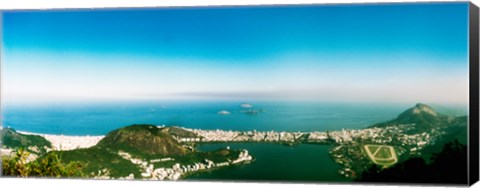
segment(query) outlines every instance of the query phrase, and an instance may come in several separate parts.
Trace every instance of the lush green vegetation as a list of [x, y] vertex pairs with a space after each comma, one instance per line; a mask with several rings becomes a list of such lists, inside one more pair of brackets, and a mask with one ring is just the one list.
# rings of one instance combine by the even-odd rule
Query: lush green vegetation
[[431, 183], [466, 184], [468, 175], [467, 172], [467, 149], [466, 145], [462, 144], [457, 140], [445, 144], [442, 151], [433, 155], [432, 154], [431, 163], [427, 163], [423, 158], [419, 157], [411, 158], [405, 161], [399, 163], [389, 168], [383, 169], [379, 166], [373, 165], [368, 170], [363, 172], [362, 175], [355, 181], [370, 182], [384, 182], [407, 183]]
[[411, 131], [417, 132], [421, 132], [430, 131], [434, 128], [439, 127], [445, 127], [451, 124], [451, 122], [455, 120], [455, 118], [436, 112], [430, 106], [423, 104], [418, 104], [414, 107], [407, 110], [402, 113], [396, 118], [392, 120], [381, 123], [376, 124], [371, 127], [384, 127], [393, 125], [408, 124], [415, 124], [415, 129]]
[[455, 140], [459, 140], [457, 141], [462, 144], [467, 145], [468, 131], [466, 119], [466, 116], [458, 118], [453, 122], [453, 125], [445, 129], [446, 134], [441, 136], [436, 142], [435, 144], [426, 146], [422, 151], [422, 157], [428, 162], [429, 162], [432, 156], [442, 151], [444, 145]]
[[31, 176], [42, 177], [82, 177], [86, 176], [82, 172], [83, 164], [79, 162], [75, 161], [66, 162], [62, 161], [58, 155], [54, 153], [50, 153], [41, 158], [31, 162], [27, 162], [27, 159], [30, 154], [29, 152], [22, 149], [19, 149], [14, 157], [6, 156], [2, 156], [2, 176], [10, 176], [27, 177]]
[[[153, 163], [155, 168], [165, 167], [170, 168], [176, 163], [187, 165], [202, 162], [206, 159], [210, 160], [216, 163], [236, 159], [241, 151], [236, 150], [222, 149], [209, 152], [194, 152], [176, 141], [170, 134], [171, 133], [189, 136], [187, 132], [183, 132], [176, 128], [161, 128], [151, 125], [132, 125], [112, 131], [95, 146], [87, 149], [78, 149], [67, 151], [56, 151], [50, 153], [61, 156], [62, 161], [67, 162], [77, 161], [85, 164], [81, 172], [89, 176], [94, 176], [99, 175], [99, 172], [105, 169], [109, 172], [108, 176], [117, 178], [128, 176], [131, 172], [136, 177], [140, 177], [141, 171], [140, 167], [134, 164], [118, 155], [120, 151], [129, 153], [134, 158], [140, 159], [147, 162], [154, 159], [173, 158], [173, 161], [166, 161]], [[102, 171], [100, 175], [104, 175]]]
[[380, 146], [376, 145], [369, 145], [367, 146], [368, 150], [373, 154], [376, 150], [377, 152], [377, 148], [378, 150]]
[[387, 158], [392, 158], [392, 151], [391, 153], [390, 147], [381, 147], [377, 153], [374, 157], [377, 158], [382, 158], [386, 159]]
[[192, 152], [185, 147], [184, 147], [179, 143], [170, 135], [169, 136], [168, 131], [163, 131], [159, 128], [153, 125], [133, 125], [115, 130], [107, 134], [96, 146], [103, 148], [108, 148], [115, 151], [125, 151], [140, 157], [147, 157], [151, 155], [160, 155], [164, 156], [179, 155], [186, 155]]
[[196, 138], [198, 137], [195, 133], [188, 131], [187, 130], [176, 127], [166, 127], [161, 129], [162, 131], [168, 133], [169, 135], [182, 137], [187, 138]]
[[99, 175], [99, 170], [107, 169], [109, 172], [109, 176], [114, 177], [123, 177], [127, 176], [131, 173], [133, 173], [135, 177], [140, 177], [140, 171], [139, 167], [133, 164], [129, 161], [121, 157], [113, 151], [103, 148], [95, 147], [84, 149], [78, 149], [67, 151], [55, 151], [48, 154], [54, 154], [60, 156], [62, 160], [66, 163], [77, 161], [81, 162], [84, 166], [81, 171], [88, 176], [94, 176]]
[[[3, 128], [0, 133], [0, 137], [2, 140], [2, 144], [7, 147], [15, 149], [23, 148], [28, 151], [32, 153], [38, 154], [42, 154], [46, 152], [45, 146], [46, 147], [51, 148], [51, 143], [43, 137], [35, 135], [27, 135], [16, 132], [14, 129], [8, 128]], [[30, 147], [36, 147], [38, 148], [38, 152], [32, 150], [28, 148]]]

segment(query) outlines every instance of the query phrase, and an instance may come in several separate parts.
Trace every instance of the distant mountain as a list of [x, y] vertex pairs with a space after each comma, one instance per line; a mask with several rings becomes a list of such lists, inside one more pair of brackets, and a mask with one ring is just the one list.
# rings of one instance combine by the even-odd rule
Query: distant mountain
[[114, 130], [107, 134], [96, 146], [116, 150], [121, 150], [136, 154], [145, 155], [159, 155], [168, 156], [185, 155], [191, 153], [188, 149], [184, 147], [168, 133], [173, 130], [167, 129], [159, 128], [153, 125], [133, 125]]
[[408, 124], [414, 124], [417, 131], [428, 131], [435, 127], [444, 127], [449, 125], [456, 121], [455, 117], [445, 115], [437, 112], [429, 106], [424, 104], [418, 103], [413, 107], [407, 110], [402, 113], [396, 118], [392, 120], [376, 124], [370, 127], [384, 127], [393, 125]]
[[[19, 149], [17, 148], [22, 148], [26, 149], [31, 152], [39, 154], [39, 153], [43, 153], [46, 151], [45, 147], [51, 148], [51, 143], [43, 137], [35, 135], [28, 135], [19, 133], [14, 130], [15, 129], [9, 128], [3, 128], [0, 132], [0, 136], [2, 143], [2, 145], [7, 147], [10, 148]], [[37, 147], [38, 149], [39, 150], [34, 150], [28, 149], [30, 147]]]

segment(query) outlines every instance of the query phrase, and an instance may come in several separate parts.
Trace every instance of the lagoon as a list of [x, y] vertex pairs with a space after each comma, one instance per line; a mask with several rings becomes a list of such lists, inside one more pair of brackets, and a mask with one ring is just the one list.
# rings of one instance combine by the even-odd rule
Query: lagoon
[[196, 148], [203, 151], [208, 151], [229, 146], [232, 149], [247, 149], [251, 155], [256, 159], [252, 162], [244, 165], [237, 165], [206, 172], [196, 174], [186, 177], [186, 180], [190, 180], [201, 181], [206, 180], [213, 181], [217, 180], [246, 181], [278, 181], [317, 182], [339, 182], [352, 181], [348, 178], [342, 177], [337, 172], [341, 166], [335, 163], [329, 156], [328, 150], [331, 146], [327, 145], [301, 144], [292, 146], [270, 143], [219, 143], [215, 144], [201, 144]]

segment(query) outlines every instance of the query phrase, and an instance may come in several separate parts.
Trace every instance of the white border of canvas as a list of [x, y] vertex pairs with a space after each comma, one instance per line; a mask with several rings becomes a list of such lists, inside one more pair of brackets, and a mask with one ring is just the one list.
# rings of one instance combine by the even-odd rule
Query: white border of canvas
[[[126, 0], [0, 0], [0, 10], [13, 9], [41, 9], [64, 8], [89, 8], [122, 7], [158, 7], [181, 6], [236, 5], [262, 5], [285, 4], [315, 4], [328, 3], [332, 4], [345, 3], [363, 3], [398, 2], [433, 2], [422, 0], [220, 0]], [[22, 187], [39, 188], [46, 187], [50, 188], [57, 187], [87, 188], [98, 187], [113, 187], [117, 188], [130, 187], [164, 187], [187, 188], [201, 188], [205, 187], [212, 188], [242, 188], [246, 187], [253, 188], [267, 187], [278, 188], [288, 188], [292, 187], [301, 188], [318, 188], [322, 187], [343, 188], [350, 188], [359, 187], [372, 188], [385, 187], [385, 184], [357, 184], [353, 185], [349, 184], [327, 184], [323, 183], [313, 184], [268, 183], [208, 182], [167, 182], [145, 181], [128, 181], [96, 180], [73, 180], [65, 179], [3, 178], [0, 178], [0, 187], [5, 188]], [[386, 187], [408, 187], [412, 188], [429, 187], [433, 186], [411, 186], [389, 185]], [[478, 6], [480, 5], [480, 0], [472, 0], [472, 2]], [[471, 187], [480, 188], [480, 182]], [[434, 2], [450, 1], [452, 0], [434, 0]]]

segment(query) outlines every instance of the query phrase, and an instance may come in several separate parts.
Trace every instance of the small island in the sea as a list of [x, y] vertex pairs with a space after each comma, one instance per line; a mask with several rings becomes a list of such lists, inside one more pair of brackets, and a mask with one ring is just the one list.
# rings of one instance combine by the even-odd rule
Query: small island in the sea
[[222, 111], [216, 112], [220, 115], [227, 115], [231, 114], [231, 112], [224, 110], [220, 110]]

